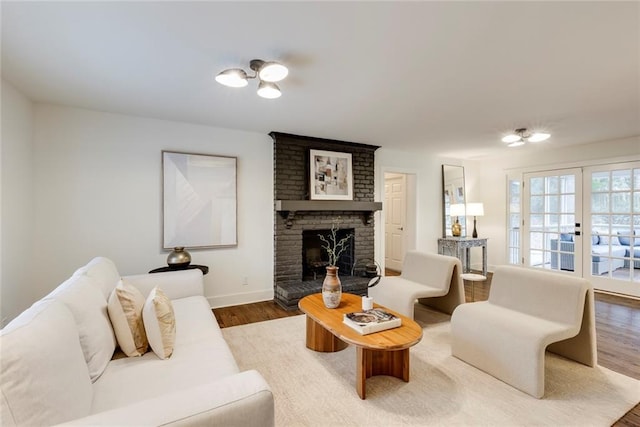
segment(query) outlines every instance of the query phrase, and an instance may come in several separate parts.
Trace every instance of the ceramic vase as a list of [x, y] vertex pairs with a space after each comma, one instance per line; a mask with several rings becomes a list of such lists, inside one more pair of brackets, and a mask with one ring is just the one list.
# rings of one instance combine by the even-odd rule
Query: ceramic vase
[[326, 266], [326, 276], [323, 282], [322, 291], [323, 301], [326, 307], [331, 309], [339, 306], [341, 300], [342, 290], [341, 282], [338, 276], [338, 267], [334, 266]]
[[186, 267], [190, 264], [191, 260], [191, 256], [190, 256], [189, 252], [185, 251], [183, 247], [175, 247], [173, 251], [168, 255], [167, 260], [168, 266], [174, 268], [182, 268]]

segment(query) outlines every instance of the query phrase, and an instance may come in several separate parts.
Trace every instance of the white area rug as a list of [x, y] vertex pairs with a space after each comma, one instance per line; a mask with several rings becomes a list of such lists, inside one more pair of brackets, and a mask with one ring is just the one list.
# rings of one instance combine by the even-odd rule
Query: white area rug
[[640, 401], [640, 382], [602, 367], [593, 369], [548, 353], [546, 360], [546, 390], [544, 399], [536, 399], [451, 356], [448, 316], [429, 322], [419, 321], [425, 327], [422, 341], [411, 349], [411, 369], [409, 383], [391, 377], [378, 376], [368, 379], [366, 385], [367, 400], [360, 400], [355, 389], [355, 351], [353, 347], [334, 353], [318, 353], [305, 348], [305, 315], [222, 329], [241, 370], [256, 369], [264, 376], [275, 395], [276, 426], [327, 426], [460, 425], [511, 426], [538, 425], [561, 426], [609, 426]]

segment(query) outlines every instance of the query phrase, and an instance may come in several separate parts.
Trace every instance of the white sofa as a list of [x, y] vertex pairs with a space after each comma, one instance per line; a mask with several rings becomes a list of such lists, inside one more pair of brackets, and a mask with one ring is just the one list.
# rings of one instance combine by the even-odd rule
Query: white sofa
[[157, 285], [171, 300], [175, 314], [176, 334], [173, 354], [163, 361], [150, 351], [139, 357], [114, 357], [116, 342], [107, 311], [108, 298], [120, 278], [115, 265], [107, 258], [95, 258], [47, 296], [25, 311], [0, 331], [0, 385], [2, 394], [0, 404], [0, 425], [7, 427], [63, 424], [76, 425], [179, 425], [274, 426], [274, 407], [273, 396], [263, 377], [256, 371], [240, 372], [203, 293], [203, 274], [197, 269], [164, 273], [129, 276], [122, 279], [135, 286], [146, 296]]

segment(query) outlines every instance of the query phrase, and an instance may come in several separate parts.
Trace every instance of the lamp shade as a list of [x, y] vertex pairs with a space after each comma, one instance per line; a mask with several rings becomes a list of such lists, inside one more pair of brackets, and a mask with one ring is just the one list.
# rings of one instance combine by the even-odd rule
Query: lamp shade
[[465, 216], [465, 205], [463, 204], [452, 204], [451, 203], [449, 212], [450, 216]]
[[483, 203], [468, 203], [466, 206], [466, 211], [467, 215], [472, 216], [483, 216], [484, 212]]
[[283, 65], [276, 62], [265, 62], [260, 69], [258, 75], [262, 81], [271, 82], [277, 82], [283, 80], [288, 74], [288, 69]]
[[246, 73], [241, 69], [230, 69], [220, 72], [214, 79], [219, 83], [229, 87], [244, 87], [248, 85], [247, 77]]
[[281, 96], [281, 92], [278, 86], [274, 83], [267, 82], [261, 81], [258, 88], [257, 93], [261, 97], [269, 99], [273, 99], [277, 98]]

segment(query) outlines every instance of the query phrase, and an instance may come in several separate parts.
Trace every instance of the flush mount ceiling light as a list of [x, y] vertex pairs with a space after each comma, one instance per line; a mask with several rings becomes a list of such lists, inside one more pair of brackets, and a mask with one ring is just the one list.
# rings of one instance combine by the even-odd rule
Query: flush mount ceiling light
[[248, 85], [248, 79], [258, 78], [259, 82], [257, 93], [261, 97], [269, 99], [274, 99], [281, 96], [281, 92], [279, 88], [275, 83], [284, 79], [288, 74], [288, 68], [277, 62], [272, 61], [268, 62], [257, 59], [250, 60], [250, 69], [254, 71], [255, 75], [249, 75], [242, 69], [236, 68], [224, 70], [215, 77], [216, 81], [226, 86], [233, 87], [244, 87]]
[[514, 133], [507, 135], [502, 138], [502, 141], [508, 144], [508, 147], [515, 147], [524, 145], [527, 142], [533, 142], [531, 143], [541, 142], [547, 140], [551, 135], [547, 133], [539, 132], [529, 133], [526, 128], [520, 128], [516, 129]]

